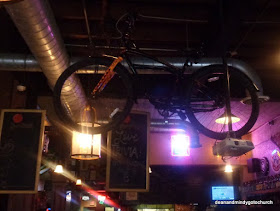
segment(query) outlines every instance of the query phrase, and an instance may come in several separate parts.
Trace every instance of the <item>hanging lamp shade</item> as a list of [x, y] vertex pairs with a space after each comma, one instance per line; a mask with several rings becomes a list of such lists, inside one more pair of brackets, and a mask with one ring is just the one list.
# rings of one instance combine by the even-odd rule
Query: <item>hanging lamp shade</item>
[[[97, 159], [101, 157], [101, 134], [95, 134], [93, 135], [91, 131], [93, 127], [97, 127], [100, 125], [92, 123], [92, 121], [96, 121], [96, 112], [94, 108], [89, 106], [84, 109], [84, 110], [82, 114], [82, 122], [78, 124], [86, 127], [86, 131], [79, 132], [75, 131], [72, 132], [72, 146], [71, 157], [75, 159], [84, 160], [92, 160]], [[90, 115], [91, 117], [91, 121], [88, 121], [88, 116]]]
[[[226, 114], [226, 111], [225, 113], [220, 116], [220, 117], [215, 120], [216, 123], [221, 124], [228, 124], [229, 120], [229, 119]], [[231, 117], [231, 121], [232, 123], [236, 123], [240, 121], [240, 118], [232, 114], [230, 115]]]
[[[92, 135], [89, 131], [85, 131], [82, 133], [73, 130], [72, 135], [72, 150], [71, 157], [75, 159], [86, 160], [92, 160], [100, 158], [101, 154], [101, 134], [96, 134]], [[92, 127], [92, 123], [88, 123], [84, 122], [79, 124], [83, 125], [81, 126]], [[94, 125], [95, 127], [99, 125]]]

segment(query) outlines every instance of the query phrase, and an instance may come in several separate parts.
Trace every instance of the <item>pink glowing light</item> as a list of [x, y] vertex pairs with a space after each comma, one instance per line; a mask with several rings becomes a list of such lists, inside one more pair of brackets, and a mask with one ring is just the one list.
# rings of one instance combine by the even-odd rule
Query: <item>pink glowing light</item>
[[277, 153], [277, 154], [280, 158], [280, 152], [276, 149], [272, 152], [272, 156], [273, 155]]
[[190, 137], [188, 135], [182, 134], [178, 134], [174, 135], [171, 135], [171, 154], [172, 156], [176, 156], [181, 157], [190, 156]]

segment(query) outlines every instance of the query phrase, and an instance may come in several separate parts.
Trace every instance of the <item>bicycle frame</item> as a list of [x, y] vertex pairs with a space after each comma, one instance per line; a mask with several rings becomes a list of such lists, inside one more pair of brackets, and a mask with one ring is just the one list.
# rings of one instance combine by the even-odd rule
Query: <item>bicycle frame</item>
[[[132, 62], [129, 57], [130, 57], [130, 54], [145, 57], [164, 65], [167, 68], [162, 68], [166, 71], [172, 74], [177, 76], [177, 78], [181, 78], [181, 77], [184, 73], [185, 69], [183, 67], [182, 69], [178, 68], [171, 64], [161, 60], [156, 57], [150, 55], [143, 52], [139, 50], [125, 49], [120, 55], [120, 56], [115, 59], [110, 66], [105, 72], [105, 73], [100, 80], [92, 92], [92, 95], [96, 94], [97, 92], [101, 92], [105, 87], [110, 80], [112, 79], [115, 74], [114, 69], [118, 64], [124, 60], [126, 61], [132, 74], [136, 75], [138, 74], [136, 66]], [[148, 66], [142, 65], [140, 66], [142, 67], [146, 67]]]
[[[175, 75], [180, 76], [185, 72], [184, 68], [181, 69], [170, 64], [170, 63], [163, 61], [156, 57], [155, 57], [143, 52], [144, 51], [139, 50], [125, 49], [121, 54], [121, 55], [127, 63], [133, 74], [138, 74], [137, 71], [137, 69], [130, 59], [130, 54], [134, 55], [139, 56], [150, 59], [164, 65], [167, 68], [163, 68], [166, 69], [164, 70], [170, 73]], [[142, 67], [148, 67], [144, 65], [143, 65], [139, 65]]]
[[[81, 126], [71, 119], [61, 103], [61, 90], [66, 80], [74, 73], [81, 68], [91, 66], [96, 68], [94, 73], [99, 74], [98, 69], [100, 66], [102, 70], [102, 75], [94, 78], [95, 85], [92, 92], [92, 103], [98, 107], [100, 113], [103, 113], [102, 101], [106, 101], [111, 98], [111, 94], [116, 94], [121, 102], [121, 106], [117, 101], [107, 104], [108, 111], [104, 112], [104, 116], [99, 116], [96, 122], [106, 120], [106, 124], [95, 127], [94, 133], [99, 133], [110, 130], [123, 121], [132, 108], [134, 102], [137, 102], [138, 96], [147, 99], [158, 111], [160, 115], [167, 119], [175, 114], [182, 120], [188, 119], [192, 124], [196, 125], [197, 129], [209, 137], [221, 140], [236, 133], [236, 138], [245, 134], [252, 128], [257, 119], [259, 110], [258, 99], [254, 85], [245, 74], [233, 67], [229, 69], [225, 60], [223, 64], [211, 65], [203, 67], [198, 71], [190, 76], [186, 76], [185, 71], [187, 70], [189, 59], [201, 56], [200, 54], [186, 56], [183, 66], [178, 67], [160, 59], [139, 50], [130, 39], [129, 33], [133, 27], [133, 16], [132, 23], [128, 23], [128, 29], [125, 33], [121, 33], [125, 49], [121, 52], [119, 57], [107, 58], [98, 57], [92, 60], [92, 58], [80, 61], [68, 67], [61, 75], [58, 79], [54, 88], [54, 102], [56, 111], [63, 122], [79, 131]], [[167, 78], [163, 77], [164, 89], [161, 89], [162, 84], [156, 83], [154, 87], [150, 86], [146, 88], [137, 90], [138, 80], [141, 76], [137, 76], [141, 69], [149, 69], [156, 70], [160, 69], [169, 74]], [[241, 112], [240, 116], [245, 117], [243, 123], [237, 125], [234, 129], [231, 122], [224, 122], [221, 126], [217, 125], [215, 120], [224, 113], [229, 117], [231, 113], [236, 114], [237, 110], [238, 115]], [[235, 97], [240, 98], [248, 97], [247, 94], [251, 100], [251, 106], [242, 105], [240, 100], [234, 102], [240, 101], [235, 111], [230, 104], [231, 99]], [[149, 59], [160, 65], [156, 65], [142, 64], [134, 61], [130, 55]], [[229, 87], [229, 70], [231, 74], [231, 80], [237, 89], [237, 91], [240, 86], [241, 92], [231, 94]], [[123, 111], [112, 119], [112, 114], [119, 109]], [[101, 93], [107, 85], [109, 92]], [[124, 60], [127, 68], [119, 63]], [[209, 120], [205, 122], [205, 116]], [[121, 83], [121, 86], [115, 83]]]

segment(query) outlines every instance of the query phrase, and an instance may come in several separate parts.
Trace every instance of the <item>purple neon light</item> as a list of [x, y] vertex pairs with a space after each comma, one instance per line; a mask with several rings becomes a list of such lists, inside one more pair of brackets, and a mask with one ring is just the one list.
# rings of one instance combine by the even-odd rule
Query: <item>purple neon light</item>
[[175, 135], [171, 135], [171, 155], [174, 156], [179, 156], [181, 157], [186, 156], [190, 156], [190, 137], [188, 135], [182, 134], [177, 134]]

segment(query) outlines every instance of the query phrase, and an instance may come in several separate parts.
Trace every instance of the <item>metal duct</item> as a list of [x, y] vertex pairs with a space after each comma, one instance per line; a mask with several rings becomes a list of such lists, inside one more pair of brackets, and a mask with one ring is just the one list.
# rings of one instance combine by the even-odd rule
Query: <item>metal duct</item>
[[[52, 89], [61, 73], [69, 66], [69, 58], [68, 56], [57, 26], [51, 9], [47, 0], [25, 0], [21, 2], [5, 6], [5, 7], [34, 56], [36, 60], [28, 56], [20, 60], [14, 59], [11, 55], [11, 59], [3, 58], [0, 63], [11, 62], [15, 68], [19, 67], [23, 65], [27, 69], [38, 61], [37, 68], [40, 66], [48, 81], [49, 85]], [[62, 91], [62, 99], [69, 115], [75, 120], [79, 120], [81, 111], [87, 104], [85, 96], [78, 79], [73, 74], [65, 84]]]
[[[36, 61], [32, 56], [28, 55], [27, 56], [20, 54], [0, 54], [0, 70], [11, 71], [27, 71], [38, 72], [42, 71]], [[217, 64], [222, 64], [222, 59], [218, 58], [203, 58], [195, 60], [189, 60], [185, 57], [169, 57], [165, 58], [159, 58], [166, 61], [177, 67], [183, 67], [187, 60], [189, 65], [187, 74], [197, 70], [202, 67]], [[263, 89], [261, 81], [259, 77], [252, 67], [242, 61], [235, 59], [228, 59], [228, 65], [238, 69], [248, 76], [252, 81], [256, 87], [259, 91], [259, 96], [263, 95]], [[147, 66], [147, 68], [139, 70], [139, 74], [167, 74], [167, 72], [162, 70], [148, 69], [149, 65], [151, 67], [162, 67], [163, 65], [159, 63], [153, 61], [149, 59], [138, 57], [132, 57], [131, 59], [134, 64], [142, 65]], [[80, 73], [92, 73], [90, 67], [87, 69], [79, 70]], [[75, 58], [71, 59], [71, 64], [81, 59], [82, 58]], [[124, 63], [124, 67], [128, 65]]]
[[[198, 70], [199, 68], [211, 65], [223, 64], [222, 59], [223, 58], [209, 58], [191, 59], [184, 57], [165, 57], [163, 58], [159, 58], [162, 60], [167, 61], [173, 65], [180, 68], [187, 64], [188, 65], [188, 69], [190, 72]], [[259, 90], [259, 94], [262, 95], [263, 93], [263, 89], [261, 81], [258, 75], [251, 66], [240, 60], [228, 58], [227, 61], [228, 65], [240, 70], [242, 72], [250, 78], [255, 85], [258, 90]], [[138, 65], [153, 66], [160, 67], [164, 67], [164, 65], [154, 61], [153, 60], [140, 57], [135, 57], [131, 59], [132, 63]]]

